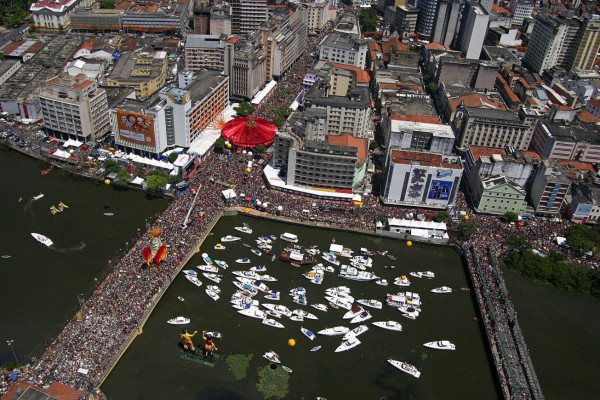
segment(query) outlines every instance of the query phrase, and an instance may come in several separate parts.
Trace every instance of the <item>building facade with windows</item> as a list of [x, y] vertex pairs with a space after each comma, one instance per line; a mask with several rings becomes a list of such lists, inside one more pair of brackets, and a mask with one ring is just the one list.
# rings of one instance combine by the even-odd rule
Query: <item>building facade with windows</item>
[[43, 0], [41, 1], [32, 3], [30, 7], [33, 18], [33, 25], [35, 28], [47, 30], [57, 30], [64, 29], [70, 26], [71, 22], [70, 17], [77, 7], [90, 7], [95, 2], [92, 0]]
[[366, 68], [367, 55], [368, 51], [368, 44], [366, 40], [352, 37], [338, 33], [333, 33], [328, 35], [319, 48], [319, 60], [327, 60], [336, 63], [344, 64], [357, 67], [362, 69]]
[[566, 125], [560, 122], [543, 121], [539, 123], [535, 130], [531, 144], [531, 148], [538, 153], [545, 159], [549, 158], [551, 159], [581, 161], [592, 163], [600, 163], [600, 140], [596, 128], [588, 127], [584, 125], [576, 125], [572, 124]]
[[166, 52], [139, 53], [128, 52], [121, 55], [110, 74], [106, 80], [106, 85], [113, 87], [133, 87], [137, 97], [143, 99], [147, 98], [166, 84], [168, 62]]
[[543, 160], [534, 179], [530, 193], [530, 197], [536, 213], [542, 215], [558, 215], [564, 202], [572, 181], [566, 175], [556, 160], [548, 159]]
[[222, 71], [224, 67], [224, 58], [225, 42], [220, 35], [211, 35], [189, 34], [186, 39], [185, 48], [185, 66], [186, 70], [197, 71], [205, 68], [218, 70]]

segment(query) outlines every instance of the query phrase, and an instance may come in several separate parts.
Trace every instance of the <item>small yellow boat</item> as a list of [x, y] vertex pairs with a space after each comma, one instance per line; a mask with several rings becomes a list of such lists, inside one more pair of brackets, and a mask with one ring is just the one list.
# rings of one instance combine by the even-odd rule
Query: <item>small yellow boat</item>
[[69, 208], [69, 206], [68, 206], [62, 202], [61, 201], [58, 205], [63, 208]]

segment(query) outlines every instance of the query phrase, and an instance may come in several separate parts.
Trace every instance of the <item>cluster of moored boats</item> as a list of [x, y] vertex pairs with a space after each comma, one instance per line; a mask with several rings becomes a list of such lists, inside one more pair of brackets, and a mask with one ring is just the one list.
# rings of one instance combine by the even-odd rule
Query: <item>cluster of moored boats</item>
[[[301, 308], [291, 309], [279, 302], [283, 296], [281, 291], [268, 287], [278, 279], [268, 274], [266, 265], [254, 265], [248, 269], [230, 270], [236, 290], [230, 298], [230, 304], [240, 315], [261, 320], [263, 325], [282, 330], [288, 325], [283, 318], [293, 322], [317, 321], [319, 316], [302, 308], [309, 305], [318, 312], [327, 312], [330, 308], [346, 310], [341, 318], [351, 327], [342, 325], [327, 327], [315, 332], [301, 325], [300, 332], [311, 342], [319, 336], [341, 336], [341, 341], [335, 352], [347, 351], [360, 345], [359, 336], [369, 330], [368, 321], [373, 318], [372, 311], [382, 309], [384, 304], [398, 309], [405, 318], [416, 319], [421, 311], [421, 296], [408, 290], [386, 295], [385, 302], [370, 298], [354, 299], [348, 286], [336, 286], [325, 289], [324, 302], [309, 303], [306, 287], [300, 286], [292, 288], [286, 294]], [[322, 252], [315, 246], [306, 249], [298, 244], [298, 236], [286, 232], [278, 236], [259, 236], [255, 241], [256, 247], [243, 243], [256, 256], [260, 257], [264, 253], [271, 254], [274, 262], [273, 242], [279, 239], [286, 242], [279, 258], [295, 267], [311, 264], [311, 269], [301, 273], [312, 284], [321, 285], [328, 274], [337, 272], [338, 277], [350, 280], [365, 282], [374, 281], [380, 285], [387, 285], [386, 281], [367, 269], [373, 268], [373, 256], [377, 254], [362, 247], [359, 255], [354, 255], [353, 250], [332, 242], [328, 251]], [[218, 285], [222, 282], [224, 271], [230, 269], [226, 261], [213, 259], [206, 253], [202, 253], [203, 264], [196, 266], [197, 271], [193, 269], [183, 271], [186, 279], [198, 287], [203, 286], [200, 275], [214, 283], [205, 286], [205, 292], [214, 301], [219, 300], [221, 291]], [[371, 322], [372, 326], [395, 332], [402, 332], [402, 324], [393, 320]], [[388, 359], [389, 363], [402, 371], [419, 378], [420, 374], [417, 368], [405, 362]], [[445, 340], [424, 343], [425, 347], [443, 350], [455, 350], [454, 344]], [[241, 236], [227, 235], [222, 237], [215, 250], [219, 250], [227, 245], [243, 240]], [[432, 271], [409, 272], [410, 277], [421, 279], [432, 279], [436, 276]], [[403, 275], [394, 279], [394, 285], [405, 287], [411, 285], [408, 277]], [[276, 351], [269, 350], [262, 356], [272, 362], [281, 363]], [[188, 318], [181, 316], [168, 320], [169, 324], [186, 324], [190, 322]], [[247, 236], [253, 233], [252, 229], [245, 224], [234, 229]], [[235, 260], [236, 265], [253, 264], [249, 256]], [[434, 293], [451, 293], [452, 289], [446, 286], [430, 290]], [[318, 263], [316, 258], [319, 254], [326, 264]], [[388, 252], [379, 252], [384, 256], [393, 259]], [[258, 301], [259, 292], [267, 302]], [[315, 346], [310, 351], [318, 351], [322, 346]]]

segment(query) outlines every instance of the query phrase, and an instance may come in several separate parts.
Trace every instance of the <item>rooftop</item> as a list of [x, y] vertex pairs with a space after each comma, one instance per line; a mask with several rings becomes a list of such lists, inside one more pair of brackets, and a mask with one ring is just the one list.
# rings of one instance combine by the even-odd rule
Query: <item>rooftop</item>
[[587, 142], [596, 145], [600, 145], [600, 137], [599, 137], [596, 129], [583, 126], [579, 126], [571, 124], [566, 126], [561, 122], [556, 122], [544, 121], [542, 127], [546, 128], [552, 137], [559, 141], [570, 142]]
[[355, 147], [358, 151], [357, 156], [361, 161], [365, 162], [367, 158], [368, 143], [368, 139], [364, 138], [357, 138], [349, 134], [342, 135], [327, 135], [326, 139], [329, 143], [333, 145]]
[[397, 150], [392, 150], [391, 158], [392, 162], [396, 164], [417, 165], [441, 168], [459, 169], [463, 168], [460, 165], [456, 164], [443, 163], [443, 156], [440, 154], [429, 153]]

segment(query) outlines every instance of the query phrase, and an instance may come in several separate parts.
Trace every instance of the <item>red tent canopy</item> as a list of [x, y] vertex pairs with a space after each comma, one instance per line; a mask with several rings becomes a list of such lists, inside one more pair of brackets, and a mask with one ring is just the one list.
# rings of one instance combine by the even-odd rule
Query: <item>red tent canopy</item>
[[255, 147], [261, 145], [269, 145], [274, 141], [275, 133], [277, 129], [277, 126], [271, 122], [261, 118], [256, 118], [252, 119], [248, 117], [240, 117], [226, 123], [222, 131], [222, 137], [237, 146], [244, 147]]

